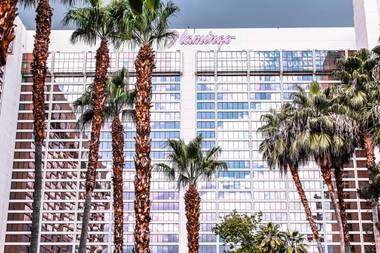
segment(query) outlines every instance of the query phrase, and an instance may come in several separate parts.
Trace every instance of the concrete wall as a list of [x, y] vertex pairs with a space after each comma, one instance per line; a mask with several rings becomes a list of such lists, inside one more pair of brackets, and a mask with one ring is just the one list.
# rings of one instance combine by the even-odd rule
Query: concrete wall
[[12, 54], [8, 56], [8, 61], [5, 70], [5, 76], [0, 113], [0, 184], [0, 246], [4, 244], [9, 196], [11, 181], [11, 177], [14, 152], [19, 102], [21, 82], [21, 72], [22, 54], [25, 49], [26, 41], [26, 31], [24, 26], [21, 22], [19, 18], [17, 18], [15, 31], [16, 37], [14, 42]]
[[380, 26], [380, 14], [379, 10], [380, 6], [380, 0], [353, 0], [354, 16], [355, 31], [356, 35], [356, 40], [357, 48], [367, 48], [371, 49], [378, 44], [380, 33], [379, 24]]
[[[229, 44], [219, 47], [213, 44], [205, 45], [180, 45], [180, 38], [173, 44], [175, 45], [165, 50], [172, 51], [180, 50], [182, 52], [194, 52], [198, 50], [240, 50], [244, 49], [259, 50], [273, 50], [280, 49], [295, 50], [318, 49], [322, 50], [327, 49], [356, 49], [355, 30], [353, 27], [335, 28], [269, 28], [237, 29], [182, 29], [176, 30], [180, 37], [185, 31], [190, 35], [207, 35], [210, 31], [215, 35], [228, 35], [236, 37]], [[51, 35], [50, 51], [66, 51], [70, 52], [95, 51], [97, 47], [96, 45], [92, 46], [87, 45], [81, 42], [73, 45], [70, 41], [70, 37], [73, 31], [71, 30], [54, 30]], [[27, 52], [32, 52], [34, 39], [34, 31], [27, 31], [27, 44], [25, 50]], [[119, 49], [119, 51], [136, 51], [138, 50], [127, 45]]]

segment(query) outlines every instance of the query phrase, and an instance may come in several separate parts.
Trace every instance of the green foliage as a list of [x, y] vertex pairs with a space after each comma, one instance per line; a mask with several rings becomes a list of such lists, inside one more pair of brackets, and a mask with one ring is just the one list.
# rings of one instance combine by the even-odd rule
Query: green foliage
[[115, 16], [122, 20], [121, 24], [122, 24], [121, 30], [119, 30], [121, 38], [138, 45], [151, 45], [154, 43], [158, 44], [163, 43], [164, 45], [176, 35], [173, 31], [169, 30], [169, 19], [178, 13], [179, 9], [172, 1], [148, 0], [121, 0], [119, 6], [118, 11], [115, 12]]
[[269, 222], [268, 224], [260, 226], [260, 230], [256, 233], [255, 240], [260, 251], [261, 252], [278, 252], [282, 251], [285, 248], [286, 242], [285, 232], [280, 231], [279, 226]]
[[281, 173], [287, 173], [288, 169], [293, 166], [298, 168], [298, 164], [308, 160], [308, 158], [303, 150], [294, 145], [297, 133], [293, 127], [294, 125], [291, 117], [295, 108], [288, 103], [283, 105], [279, 111], [272, 110], [269, 114], [262, 115], [262, 120], [266, 123], [258, 130], [263, 133], [264, 139], [260, 145], [259, 149], [262, 153], [265, 160], [267, 160], [268, 164], [271, 169], [278, 167]]
[[[133, 119], [135, 118], [133, 107], [136, 94], [134, 90], [129, 90], [128, 75], [127, 70], [123, 68], [123, 69], [112, 74], [112, 76], [107, 79], [106, 86], [106, 99], [105, 106], [103, 111], [105, 118], [111, 119], [117, 115], [122, 114]], [[82, 112], [78, 120], [78, 124], [83, 127], [83, 126], [91, 121], [94, 115], [93, 109], [94, 95], [94, 86], [92, 82], [86, 89], [84, 93], [76, 100], [72, 103], [75, 108], [81, 108]]]
[[220, 146], [211, 148], [205, 152], [202, 151], [202, 137], [198, 136], [193, 140], [186, 144], [184, 140], [175, 140], [169, 139], [167, 144], [171, 151], [168, 157], [170, 165], [163, 163], [156, 164], [157, 170], [163, 172], [169, 179], [177, 181], [179, 187], [183, 186], [184, 187], [190, 184], [196, 185], [198, 180], [202, 177], [209, 180], [218, 170], [227, 170], [226, 162], [218, 160], [218, 157], [221, 152]]
[[300, 163], [307, 162], [309, 158], [322, 159], [329, 161], [336, 161], [342, 164], [348, 161], [354, 150], [358, 141], [359, 126], [357, 122], [346, 114], [347, 108], [343, 105], [337, 105], [333, 97], [330, 96], [331, 90], [323, 90], [317, 82], [310, 83], [309, 92], [298, 86], [297, 92], [292, 95], [293, 103], [285, 104], [280, 111], [273, 111], [269, 114], [264, 116], [263, 119], [266, 123], [260, 130], [264, 135], [264, 140], [259, 148], [263, 152], [263, 156], [268, 162], [269, 166], [273, 168], [277, 165], [282, 171], [286, 171], [289, 166]]
[[225, 245], [228, 246], [231, 253], [266, 253], [270, 252], [275, 253], [275, 252], [282, 253], [306, 253], [307, 251], [305, 244], [305, 236], [296, 231], [289, 231], [285, 232], [280, 230], [279, 226], [270, 222], [268, 224], [259, 226], [259, 224], [262, 220], [262, 214], [258, 213], [254, 215], [238, 214], [235, 209], [232, 213], [224, 217], [220, 223], [213, 228], [213, 232], [224, 240]]
[[374, 71], [377, 71], [375, 67], [379, 64], [379, 58], [374, 50], [373, 55], [366, 49], [361, 49], [352, 56], [338, 61], [338, 69], [335, 73], [342, 82], [342, 84], [338, 84], [333, 87], [334, 91], [335, 103], [343, 105], [347, 108], [346, 114], [354, 119], [360, 124], [361, 130], [361, 136], [365, 130], [375, 137], [379, 134], [379, 117], [380, 115], [377, 108], [380, 103], [380, 88], [379, 81], [374, 79]]
[[256, 229], [258, 225], [261, 221], [262, 214], [260, 213], [253, 215], [241, 214], [243, 215], [238, 214], [235, 209], [232, 213], [224, 217], [223, 217], [222, 221], [213, 228], [213, 232], [218, 235], [224, 240], [225, 244], [230, 246], [230, 250], [236, 250], [233, 252], [247, 252], [255, 246], [254, 239]]
[[359, 192], [361, 198], [368, 199], [374, 198], [378, 199], [380, 196], [380, 164], [377, 164], [374, 168], [369, 168], [368, 172], [370, 181], [368, 185], [363, 186], [361, 190]]
[[71, 37], [71, 42], [76, 43], [79, 41], [83, 41], [90, 45], [95, 45], [98, 40], [110, 40], [115, 46], [119, 46], [122, 41], [120, 35], [122, 21], [120, 16], [115, 15], [120, 8], [122, 8], [120, 1], [112, 1], [110, 4], [106, 5], [100, 0], [89, 0], [89, 6], [71, 9], [65, 15], [63, 22], [65, 25], [72, 24], [76, 27]]
[[141, 15], [143, 7], [143, 1], [141, 0], [128, 0], [128, 3], [134, 15]]
[[[366, 199], [370, 201], [371, 201], [375, 200], [376, 201], [373, 202], [378, 203], [377, 199], [378, 200], [380, 196], [380, 164], [375, 165], [377, 166], [368, 169], [369, 183], [365, 185], [360, 189], [358, 191], [360, 198]], [[380, 223], [376, 224], [377, 228], [380, 229]], [[377, 204], [377, 209], [378, 207], [379, 209], [378, 204]]]
[[285, 234], [285, 239], [286, 243], [284, 249], [284, 253], [306, 253], [307, 251], [305, 244], [305, 240], [306, 240], [305, 236], [301, 234], [297, 231], [287, 231]]
[[310, 85], [309, 95], [304, 89], [299, 88], [298, 92], [293, 95], [293, 102], [295, 107], [294, 114], [291, 116], [293, 121], [296, 134], [296, 140], [294, 145], [316, 159], [325, 159], [331, 162], [336, 162], [342, 165], [347, 162], [353, 153], [358, 141], [359, 127], [358, 123], [346, 113], [348, 109], [344, 105], [336, 104], [334, 98], [330, 96], [330, 92], [328, 89], [322, 90], [316, 81]]

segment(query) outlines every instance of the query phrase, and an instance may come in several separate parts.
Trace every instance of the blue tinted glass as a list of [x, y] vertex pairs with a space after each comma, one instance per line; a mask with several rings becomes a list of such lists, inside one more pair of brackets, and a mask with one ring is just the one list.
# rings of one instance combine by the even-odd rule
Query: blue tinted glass
[[239, 160], [233, 160], [231, 161], [226, 161], [227, 165], [229, 169], [249, 169], [249, 161]]
[[251, 95], [251, 99], [256, 100], [271, 100], [271, 93], [268, 93], [265, 92], [261, 93], [252, 93]]
[[163, 148], [167, 145], [166, 141], [152, 141], [152, 148], [155, 149], [159, 149]]
[[232, 172], [228, 171], [228, 172], [223, 171], [218, 173], [219, 177], [228, 178], [240, 179], [249, 178], [250, 172]]
[[197, 109], [201, 110], [210, 109], [214, 109], [215, 107], [215, 103], [211, 102], [198, 102], [197, 105]]
[[209, 149], [215, 146], [215, 141], [203, 141], [202, 144], [202, 148], [205, 149]]
[[154, 91], [179, 91], [180, 89], [180, 85], [178, 84], [156, 84], [152, 85], [153, 92]]
[[124, 148], [127, 149], [133, 149], [135, 146], [135, 142], [133, 141], [126, 141], [124, 144]]
[[216, 236], [212, 234], [201, 234], [199, 240], [200, 238], [200, 242], [216, 242]]
[[151, 123], [151, 127], [154, 129], [179, 129], [180, 127], [180, 122], [176, 121], [170, 122], [172, 121], [162, 121], [158, 122], [156, 121]]
[[178, 139], [180, 137], [180, 133], [179, 132], [169, 131], [162, 132], [152, 131], [151, 136], [152, 138], [157, 139]]
[[248, 109], [248, 103], [244, 102], [232, 102], [226, 103], [228, 102], [218, 102], [218, 109], [226, 109], [224, 110], [231, 109]]
[[214, 100], [215, 98], [215, 94], [213, 93], [198, 93], [197, 95], [197, 99], [200, 100]]
[[215, 84], [199, 84], [201, 83], [197, 84], [197, 90], [200, 91], [213, 91], [215, 86], [213, 85]]
[[124, 164], [124, 168], [129, 169], [134, 169], [135, 167], [134, 161], [126, 161]]
[[124, 152], [124, 158], [128, 160], [130, 159], [134, 159], [133, 158], [135, 154], [135, 152], [133, 151], [126, 151], [128, 152]]
[[248, 112], [218, 112], [218, 119], [243, 119], [248, 117]]
[[201, 121], [199, 122], [197, 122], [197, 128], [205, 128], [203, 129], [211, 128], [215, 128], [215, 122], [211, 122]]
[[136, 133], [135, 131], [131, 132], [133, 131], [129, 131], [125, 132], [125, 138], [128, 139], [133, 139], [135, 137]]
[[165, 159], [166, 157], [166, 152], [160, 151], [152, 151], [151, 154], [152, 159]]
[[197, 134], [202, 136], [203, 138], [210, 139], [215, 139], [215, 132], [213, 131], [198, 131]]
[[198, 112], [197, 115], [197, 119], [214, 119], [215, 117], [215, 113], [213, 112]]

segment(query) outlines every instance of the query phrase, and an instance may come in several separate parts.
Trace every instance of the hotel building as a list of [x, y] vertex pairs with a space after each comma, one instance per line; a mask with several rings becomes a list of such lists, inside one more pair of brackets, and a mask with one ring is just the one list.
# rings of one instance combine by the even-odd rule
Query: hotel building
[[[164, 161], [168, 153], [164, 142], [169, 138], [182, 138], [188, 141], [200, 134], [205, 138], [204, 149], [217, 145], [223, 148], [222, 159], [228, 163], [228, 170], [219, 172], [212, 181], [201, 181], [198, 186], [202, 197], [201, 216], [200, 253], [224, 253], [223, 242], [212, 233], [212, 228], [220, 218], [235, 209], [243, 213], [263, 212], [263, 222], [272, 221], [286, 228], [310, 235], [311, 231], [294, 185], [290, 176], [280, 174], [278, 170], [270, 171], [258, 150], [262, 136], [257, 130], [262, 124], [261, 115], [289, 100], [298, 84], [307, 89], [309, 82], [318, 81], [325, 86], [338, 82], [332, 75], [338, 58], [346, 57], [358, 48], [374, 46], [379, 22], [373, 25], [365, 15], [371, 7], [366, 4], [377, 4], [376, 0], [354, 2], [356, 27], [315, 28], [231, 29], [197, 29], [177, 30], [178, 38], [170, 43], [169, 47], [156, 50], [156, 66], [153, 79], [152, 136], [152, 158], [154, 163]], [[81, 112], [72, 108], [72, 103], [93, 80], [95, 67], [95, 48], [80, 43], [73, 45], [68, 41], [72, 31], [52, 31], [46, 85], [46, 136], [43, 159], [43, 193], [41, 223], [40, 252], [76, 252], [79, 244], [80, 228], [80, 216], [83, 209], [84, 184], [89, 142], [89, 128], [80, 129], [76, 122]], [[13, 253], [27, 252], [31, 214], [34, 152], [33, 140], [31, 63], [34, 38], [32, 30], [28, 32], [18, 20], [17, 35], [4, 75], [0, 96], [0, 155], [0, 191], [0, 252]], [[168, 181], [162, 174], [154, 171], [152, 180], [151, 243], [152, 253], [186, 253], [186, 220], [182, 192], [176, 188], [176, 183]], [[112, 193], [112, 160], [110, 122], [106, 122], [101, 132], [100, 157], [90, 231], [91, 252], [113, 252]], [[368, 252], [373, 248], [371, 208], [367, 202], [358, 197], [357, 189], [368, 182], [364, 153], [358, 150], [344, 173], [345, 194], [352, 244], [355, 253]], [[334, 213], [318, 168], [311, 162], [300, 169], [300, 175], [326, 251], [332, 253], [339, 250], [338, 230]], [[125, 134], [124, 209], [125, 252], [131, 252], [133, 243], [134, 215], [133, 207], [134, 191], [134, 124], [127, 119], [123, 119]], [[126, 48], [111, 51], [110, 73], [125, 67], [129, 71], [131, 87], [135, 81], [134, 59], [137, 53]], [[317, 252], [314, 244], [309, 242], [309, 252]]]

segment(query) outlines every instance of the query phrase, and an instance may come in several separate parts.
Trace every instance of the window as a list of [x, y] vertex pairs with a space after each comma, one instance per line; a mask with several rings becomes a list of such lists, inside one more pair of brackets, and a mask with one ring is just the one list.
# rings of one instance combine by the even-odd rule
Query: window
[[250, 54], [251, 64], [250, 62], [251, 68], [251, 70], [256, 71], [280, 71], [280, 52], [278, 51], [251, 51]]
[[215, 98], [215, 94], [213, 93], [197, 93], [197, 100], [214, 100]]
[[213, 112], [198, 112], [197, 115], [197, 119], [214, 119], [215, 117], [215, 113]]
[[200, 110], [206, 110], [215, 109], [215, 103], [211, 102], [198, 102], [197, 105], [197, 109]]
[[202, 121], [198, 121], [197, 124], [197, 128], [200, 129], [208, 129], [215, 128], [215, 122]]
[[313, 55], [312, 51], [283, 51], [283, 70], [286, 71], [312, 71], [313, 69]]

